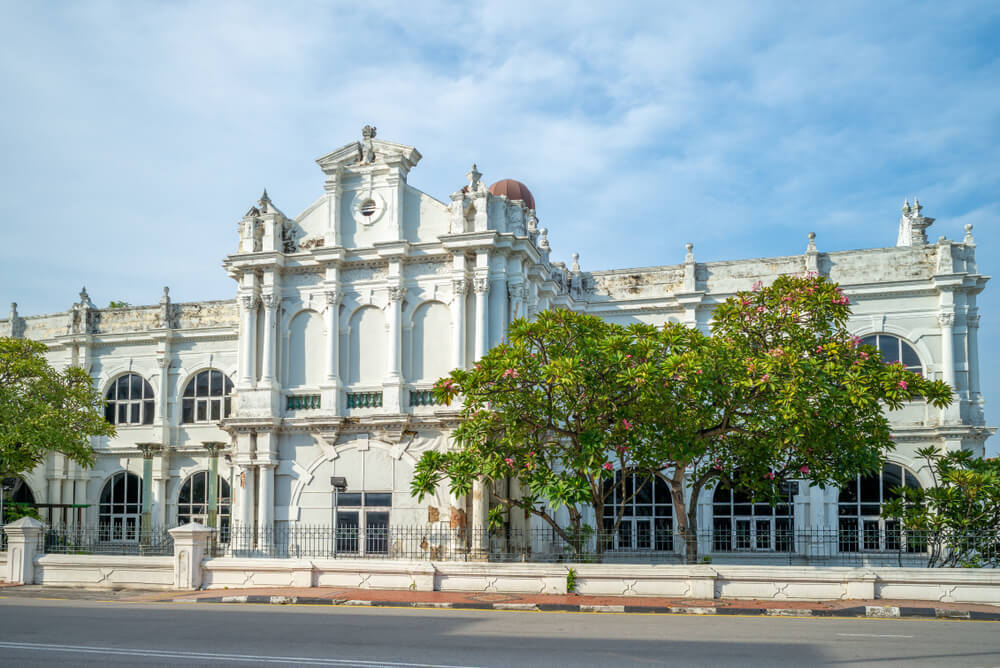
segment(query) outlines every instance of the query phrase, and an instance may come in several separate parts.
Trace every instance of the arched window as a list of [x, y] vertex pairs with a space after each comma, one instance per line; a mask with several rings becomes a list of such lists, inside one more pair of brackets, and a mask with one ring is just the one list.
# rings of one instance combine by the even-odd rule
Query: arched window
[[0, 525], [23, 515], [24, 511], [35, 506], [35, 498], [28, 484], [18, 477], [0, 478], [0, 493], [2, 500], [0, 504], [3, 508], [3, 513], [0, 517]]
[[881, 333], [868, 336], [862, 339], [861, 344], [870, 345], [878, 349], [883, 360], [888, 363], [899, 362], [909, 371], [923, 375], [923, 367], [919, 357], [912, 345], [896, 336], [888, 334]]
[[132, 473], [122, 471], [109, 478], [101, 493], [99, 509], [99, 532], [101, 541], [128, 542], [137, 542], [139, 537], [142, 503], [142, 487], [140, 478]]
[[107, 391], [105, 397], [106, 402], [105, 417], [109, 423], [118, 425], [137, 424], [148, 425], [153, 423], [154, 413], [154, 396], [152, 386], [138, 374], [129, 373], [117, 378], [111, 385]]
[[744, 490], [720, 484], [716, 487], [713, 497], [713, 550], [721, 552], [736, 551], [768, 551], [787, 552], [793, 550], [794, 516], [793, 498], [798, 492], [798, 481], [785, 481], [779, 488], [780, 502], [773, 507], [766, 499], [756, 499]]
[[230, 415], [231, 407], [231, 395], [233, 388], [233, 382], [219, 370], [209, 369], [200, 372], [193, 378], [189, 382], [185, 388], [182, 400], [182, 423], [215, 422]]
[[[663, 481], [657, 478], [651, 481], [632, 474], [626, 478], [624, 493], [622, 489], [622, 473], [616, 470], [614, 481], [605, 481], [603, 529], [606, 535], [605, 550], [650, 550], [673, 551], [673, 508], [669, 488]], [[624, 511], [617, 533], [612, 535], [614, 522], [624, 500]], [[636, 484], [641, 485], [636, 492]]]
[[[842, 489], [839, 496], [839, 550], [843, 552], [898, 550], [902, 548], [902, 532], [898, 521], [881, 518], [882, 508], [886, 502], [899, 497], [896, 488], [905, 487], [916, 489], [922, 488], [915, 475], [898, 464], [886, 463], [881, 471], [871, 475], [859, 476], [855, 481]], [[923, 549], [914, 542], [911, 546], [913, 552]]]
[[[180, 488], [178, 499], [177, 520], [180, 525], [192, 522], [198, 522], [208, 526], [209, 479], [207, 471], [199, 471], [187, 478]], [[231, 517], [231, 491], [229, 483], [221, 475], [217, 477], [217, 515], [215, 528], [219, 530], [221, 542], [226, 542], [229, 532]]]

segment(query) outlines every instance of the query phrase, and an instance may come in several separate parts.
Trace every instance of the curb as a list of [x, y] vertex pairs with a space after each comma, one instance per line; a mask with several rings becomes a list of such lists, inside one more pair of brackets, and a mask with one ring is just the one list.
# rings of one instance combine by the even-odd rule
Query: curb
[[984, 612], [926, 607], [858, 606], [837, 609], [753, 608], [698, 606], [684, 607], [673, 607], [630, 605], [615, 605], [453, 602], [376, 601], [368, 600], [286, 596], [238, 595], [214, 597], [177, 597], [166, 601], [178, 603], [225, 603], [287, 605], [295, 604], [370, 607], [401, 607], [466, 610], [496, 610], [505, 611], [654, 614], [675, 615], [716, 615], [739, 616], [871, 618], [891, 619], [898, 618], [921, 618], [986, 621], [1000, 621], [1000, 612]]

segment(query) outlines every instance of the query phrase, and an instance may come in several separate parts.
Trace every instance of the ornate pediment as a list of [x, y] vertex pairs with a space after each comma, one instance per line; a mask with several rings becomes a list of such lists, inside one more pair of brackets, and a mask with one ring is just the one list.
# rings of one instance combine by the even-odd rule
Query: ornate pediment
[[405, 173], [419, 162], [422, 156], [414, 147], [382, 140], [375, 138], [375, 127], [365, 126], [361, 141], [352, 142], [317, 159], [317, 163], [325, 173], [333, 173], [340, 169], [352, 170], [380, 164], [401, 168]]

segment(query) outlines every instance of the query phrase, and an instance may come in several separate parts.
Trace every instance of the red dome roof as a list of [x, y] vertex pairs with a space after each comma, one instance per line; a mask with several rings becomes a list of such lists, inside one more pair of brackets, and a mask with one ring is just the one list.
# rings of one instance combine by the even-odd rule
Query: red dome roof
[[525, 184], [512, 179], [504, 179], [495, 183], [489, 187], [489, 191], [496, 196], [505, 195], [511, 200], [520, 200], [524, 202], [529, 209], [535, 209], [535, 202], [532, 194]]

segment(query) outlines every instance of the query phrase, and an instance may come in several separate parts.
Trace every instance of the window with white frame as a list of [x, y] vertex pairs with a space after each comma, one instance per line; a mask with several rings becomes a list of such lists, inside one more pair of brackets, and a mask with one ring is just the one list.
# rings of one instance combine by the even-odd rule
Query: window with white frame
[[[199, 471], [188, 477], [181, 486], [178, 497], [177, 520], [179, 525], [195, 522], [208, 526], [209, 490], [209, 473], [205, 471]], [[218, 529], [221, 542], [227, 542], [231, 520], [231, 489], [227, 480], [220, 475], [217, 477], [216, 496], [216, 523], [213, 528]]]
[[913, 346], [899, 337], [883, 333], [866, 336], [860, 342], [865, 345], [870, 345], [878, 349], [883, 361], [890, 363], [900, 362], [906, 370], [923, 375], [923, 365]]
[[209, 369], [200, 372], [190, 380], [185, 388], [182, 399], [182, 423], [192, 423], [215, 422], [229, 416], [231, 411], [231, 394], [233, 390], [233, 383], [226, 375], [216, 369]]
[[[604, 502], [603, 525], [605, 549], [622, 551], [635, 550], [646, 550], [673, 551], [673, 507], [669, 487], [659, 477], [651, 480], [632, 474], [625, 476], [624, 486], [621, 472], [616, 470], [614, 479], [604, 480]], [[615, 533], [613, 526], [620, 510], [623, 516]]]
[[110, 386], [105, 395], [105, 418], [109, 423], [117, 425], [149, 425], [153, 423], [154, 415], [154, 397], [152, 385], [136, 373], [128, 373], [117, 378]]
[[[877, 551], [896, 551], [903, 548], [903, 533], [898, 520], [887, 520], [881, 517], [882, 509], [885, 503], [900, 496], [898, 488], [920, 489], [921, 485], [914, 474], [897, 463], [886, 463], [880, 471], [874, 474], [860, 476], [853, 482], [841, 489], [838, 502], [839, 522], [839, 551], [844, 552]], [[910, 541], [906, 551], [919, 551], [923, 549], [918, 541]]]
[[781, 482], [778, 491], [779, 497], [777, 505], [772, 505], [768, 499], [756, 498], [744, 490], [720, 483], [713, 493], [713, 550], [718, 552], [741, 551], [764, 551], [787, 552], [792, 550], [794, 533], [794, 496], [799, 490], [799, 483], [794, 481]]
[[121, 471], [112, 476], [104, 485], [100, 498], [98, 522], [101, 541], [120, 542], [137, 542], [139, 537], [142, 507], [142, 480], [134, 474], [125, 471]]
[[355, 492], [338, 494], [337, 503], [337, 552], [349, 553], [386, 554], [389, 549], [389, 522], [392, 503], [392, 492]]

